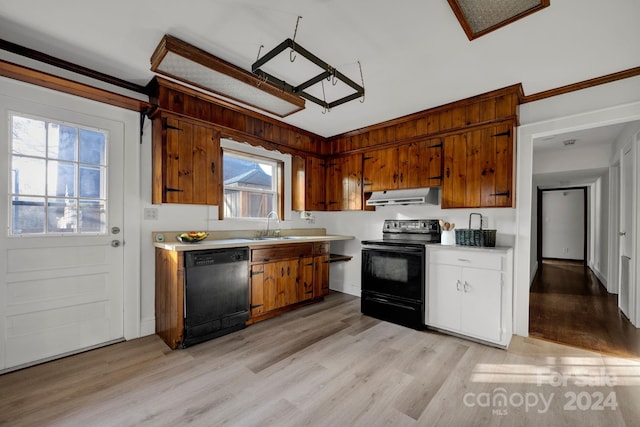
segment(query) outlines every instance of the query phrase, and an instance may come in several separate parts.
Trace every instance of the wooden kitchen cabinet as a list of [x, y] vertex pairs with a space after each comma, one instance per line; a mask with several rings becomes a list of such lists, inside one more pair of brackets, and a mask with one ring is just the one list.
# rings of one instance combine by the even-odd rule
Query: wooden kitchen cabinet
[[[307, 302], [320, 299], [328, 293], [328, 274], [329, 242], [315, 242], [313, 243], [279, 244], [274, 246], [251, 249], [251, 286], [250, 307], [251, 317], [248, 323], [254, 323], [282, 313]], [[316, 266], [323, 268], [326, 264], [326, 272], [318, 270]], [[327, 264], [321, 262], [326, 258]]]
[[483, 251], [477, 250], [430, 248], [428, 270], [428, 297], [427, 312], [425, 318], [428, 326], [508, 348], [511, 337], [512, 309], [511, 295], [512, 282], [511, 277], [512, 249]]
[[365, 192], [440, 186], [441, 182], [442, 156], [442, 142], [438, 139], [430, 139], [389, 148], [367, 151], [363, 157], [363, 186]]
[[326, 209], [326, 163], [324, 159], [317, 157], [309, 156], [305, 159], [301, 157], [295, 156], [292, 159], [292, 210], [297, 211], [322, 211]]
[[314, 296], [324, 296], [328, 295], [330, 290], [329, 287], [330, 280], [329, 279], [330, 270], [329, 269], [330, 263], [329, 242], [321, 242], [319, 243], [315, 243], [313, 251], [314, 255], [313, 260], [313, 274]]
[[399, 157], [399, 147], [392, 147], [383, 149], [368, 151], [363, 155], [363, 186], [365, 192], [381, 191], [386, 190], [397, 189], [400, 181], [403, 177], [400, 176], [398, 161]]
[[336, 157], [329, 159], [327, 165], [326, 189], [327, 211], [353, 210], [363, 210], [362, 163], [362, 154], [353, 154], [348, 156]]
[[152, 153], [153, 181], [152, 186], [152, 204], [173, 203], [215, 205], [219, 205], [222, 189], [221, 182], [221, 167], [220, 134], [215, 128], [199, 122], [187, 119], [168, 113], [160, 113], [153, 121]]
[[500, 125], [481, 128], [445, 137], [443, 141], [443, 175], [441, 200], [442, 208], [503, 207], [515, 207], [514, 187], [515, 183], [514, 174], [514, 152], [513, 123], [509, 122]]

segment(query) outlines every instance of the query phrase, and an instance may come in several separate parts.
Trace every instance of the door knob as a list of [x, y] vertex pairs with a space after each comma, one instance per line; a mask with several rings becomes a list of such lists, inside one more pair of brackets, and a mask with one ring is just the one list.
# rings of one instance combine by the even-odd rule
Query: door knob
[[626, 236], [626, 232], [619, 232], [619, 235], [622, 236]]
[[112, 240], [111, 242], [111, 246], [114, 247], [119, 247], [121, 244], [122, 243], [118, 240]]
[[120, 229], [119, 227], [115, 226], [111, 229], [112, 234], [119, 234], [121, 230]]

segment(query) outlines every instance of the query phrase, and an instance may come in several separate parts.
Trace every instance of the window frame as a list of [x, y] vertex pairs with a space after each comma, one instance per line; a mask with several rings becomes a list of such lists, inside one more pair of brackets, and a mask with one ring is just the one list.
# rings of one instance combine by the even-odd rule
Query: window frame
[[[225, 192], [227, 188], [237, 190], [239, 189], [250, 193], [263, 194], [271, 194], [274, 198], [274, 210], [282, 221], [284, 217], [284, 195], [285, 191], [283, 178], [284, 174], [284, 161], [280, 159], [267, 155], [251, 153], [240, 149], [223, 147], [221, 148], [222, 156], [221, 162], [222, 164], [222, 175], [220, 217], [221, 219], [238, 220], [250, 220], [263, 221], [267, 219], [268, 212], [263, 216], [258, 217], [244, 216], [226, 216], [226, 205]], [[257, 188], [245, 187], [227, 187], [224, 183], [224, 165], [226, 156], [228, 156], [243, 160], [261, 162], [274, 165], [274, 172], [272, 178], [272, 183], [275, 190], [265, 190]]]

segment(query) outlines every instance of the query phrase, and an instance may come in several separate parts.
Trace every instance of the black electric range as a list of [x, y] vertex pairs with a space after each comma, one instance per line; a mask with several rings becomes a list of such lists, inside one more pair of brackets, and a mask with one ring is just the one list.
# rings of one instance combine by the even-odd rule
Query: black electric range
[[362, 313], [377, 318], [421, 330], [425, 324], [426, 245], [440, 242], [440, 228], [439, 221], [435, 219], [412, 220], [385, 220], [383, 226], [383, 240], [367, 240], [362, 242], [362, 259], [361, 282], [362, 291], [361, 306]]

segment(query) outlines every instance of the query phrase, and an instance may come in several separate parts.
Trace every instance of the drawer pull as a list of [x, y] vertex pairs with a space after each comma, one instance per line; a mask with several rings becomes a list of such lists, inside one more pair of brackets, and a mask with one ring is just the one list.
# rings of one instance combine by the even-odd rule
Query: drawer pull
[[461, 262], [472, 262], [468, 259], [458, 258], [457, 260]]

